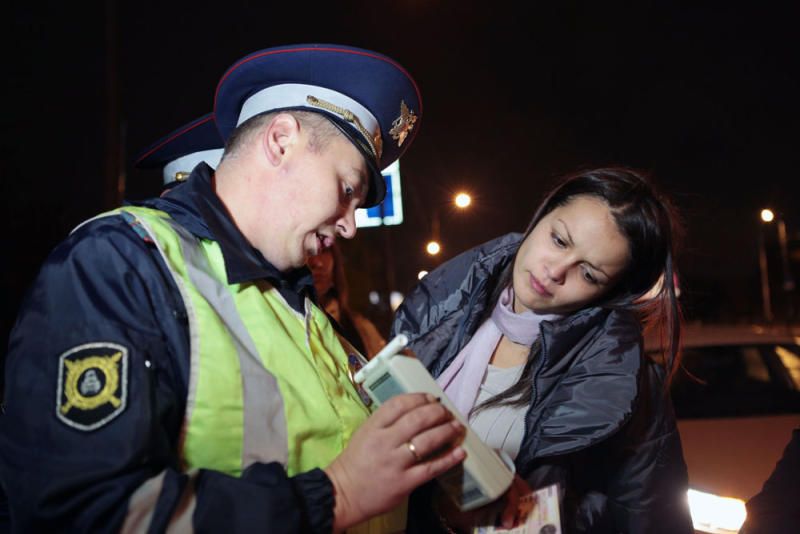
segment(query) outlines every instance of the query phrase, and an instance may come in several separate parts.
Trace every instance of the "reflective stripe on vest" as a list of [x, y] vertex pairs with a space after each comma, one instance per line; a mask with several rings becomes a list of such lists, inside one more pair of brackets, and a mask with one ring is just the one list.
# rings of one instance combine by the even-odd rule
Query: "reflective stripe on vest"
[[180, 290], [189, 318], [191, 360], [188, 397], [182, 442], [182, 454], [186, 468], [210, 468], [238, 476], [252, 462], [281, 461], [290, 476], [317, 467], [324, 467], [340, 453], [355, 430], [369, 414], [348, 378], [347, 357], [332, 327], [323, 312], [306, 300], [306, 315], [293, 311], [275, 289], [264, 281], [228, 285], [223, 258], [217, 242], [197, 238], [160, 211], [139, 207], [127, 207], [119, 211], [135, 228], [137, 224], [154, 241]]

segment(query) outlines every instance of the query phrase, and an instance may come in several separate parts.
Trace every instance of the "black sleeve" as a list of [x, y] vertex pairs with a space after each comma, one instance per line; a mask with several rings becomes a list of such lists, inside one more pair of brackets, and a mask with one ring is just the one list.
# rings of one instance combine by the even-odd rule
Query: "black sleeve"
[[211, 532], [262, 532], [266, 531], [282, 533], [305, 532], [331, 532], [333, 527], [333, 490], [329, 479], [322, 470], [316, 469], [288, 479], [282, 467], [276, 463], [266, 464], [255, 464], [246, 470], [241, 479], [231, 477], [208, 471], [204, 472], [197, 485], [197, 508], [194, 514], [194, 525], [197, 530], [207, 530]]
[[434, 480], [414, 490], [409, 497], [408, 508], [408, 516], [406, 530], [406, 534], [447, 534], [443, 524], [439, 517], [434, 505], [436, 497], [436, 486], [437, 482]]
[[746, 504], [747, 512], [747, 519], [741, 530], [743, 534], [755, 534], [779, 532], [800, 532], [800, 508], [798, 504], [800, 500], [800, 428], [793, 431], [791, 440], [787, 445], [781, 458], [760, 492], [751, 498]]
[[608, 469], [607, 506], [616, 528], [622, 532], [683, 533], [690, 534], [694, 531], [687, 499], [688, 473], [684, 459], [679, 435], [669, 395], [663, 389], [663, 368], [648, 363], [643, 371], [640, 393], [634, 415], [619, 434], [611, 440], [605, 454], [594, 459]]

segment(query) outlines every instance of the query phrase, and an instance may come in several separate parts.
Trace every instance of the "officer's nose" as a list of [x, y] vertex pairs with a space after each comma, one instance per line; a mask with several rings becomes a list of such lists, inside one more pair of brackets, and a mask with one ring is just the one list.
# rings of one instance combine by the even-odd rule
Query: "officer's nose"
[[343, 217], [341, 217], [337, 223], [337, 233], [343, 238], [348, 239], [352, 239], [356, 234], [355, 212], [355, 208], [348, 208]]

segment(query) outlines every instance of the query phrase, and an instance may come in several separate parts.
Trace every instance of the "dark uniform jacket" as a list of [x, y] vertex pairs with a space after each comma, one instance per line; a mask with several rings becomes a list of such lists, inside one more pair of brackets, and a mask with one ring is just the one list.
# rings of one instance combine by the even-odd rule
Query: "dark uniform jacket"
[[765, 534], [783, 532], [800, 532], [800, 508], [798, 504], [800, 500], [800, 428], [793, 430], [791, 438], [775, 468], [764, 484], [760, 492], [748, 500], [746, 505], [747, 513], [747, 518], [740, 531], [741, 534]]
[[[533, 365], [533, 395], [525, 420], [526, 428], [516, 464], [517, 471], [534, 489], [558, 482], [563, 493], [562, 521], [567, 532], [609, 532], [674, 533], [693, 532], [687, 501], [688, 477], [671, 403], [664, 389], [665, 370], [643, 356], [640, 325], [630, 313], [597, 308], [584, 309], [559, 321], [541, 323], [541, 351]], [[489, 297], [502, 269], [512, 261], [522, 236], [510, 233], [458, 256], [428, 274], [399, 307], [392, 331], [409, 335], [410, 347], [434, 375], [438, 377], [475, 333], [486, 314]], [[425, 518], [429, 497], [418, 494], [412, 498], [411, 530], [430, 531], [434, 520], [432, 514]]]
[[[190, 475], [182, 471], [179, 464], [179, 438], [186, 402], [189, 367], [189, 330], [181, 295], [155, 246], [138, 235], [123, 217], [116, 215], [95, 219], [77, 229], [49, 255], [26, 299], [10, 339], [6, 373], [5, 414], [0, 420], [0, 477], [10, 503], [12, 528], [18, 532], [93, 532], [118, 531], [129, 514], [141, 513], [153, 533], [165, 530], [170, 521], [189, 520], [197, 530], [217, 532], [269, 532], [331, 531], [333, 498], [331, 482], [319, 469], [288, 479], [281, 464], [253, 464], [239, 479], [206, 469]], [[211, 187], [211, 169], [202, 163], [185, 183], [145, 205], [166, 211], [180, 224], [197, 236], [220, 242], [230, 284], [266, 278], [302, 314], [304, 296], [313, 283], [307, 268], [283, 275], [243, 238]], [[87, 344], [127, 348], [129, 368], [116, 370], [120, 385], [115, 395], [125, 408], [115, 415], [97, 408], [56, 412], [65, 405], [62, 356]], [[163, 472], [163, 486], [151, 502], [130, 502], [131, 495], [146, 482]], [[102, 373], [95, 373], [93, 381], [102, 387]]]

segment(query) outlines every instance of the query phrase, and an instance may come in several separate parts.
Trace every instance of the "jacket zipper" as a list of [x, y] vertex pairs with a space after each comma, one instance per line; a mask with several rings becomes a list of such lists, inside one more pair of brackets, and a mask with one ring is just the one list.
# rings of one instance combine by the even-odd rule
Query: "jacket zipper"
[[[529, 413], [538, 402], [538, 395], [537, 380], [547, 358], [547, 352], [542, 325], [540, 323], [539, 328], [539, 336], [541, 351], [540, 358], [538, 363], [531, 378], [532, 382], [532, 402], [528, 409]], [[527, 414], [524, 420], [523, 442], [524, 441], [524, 437], [529, 435], [529, 426]], [[527, 464], [532, 460], [532, 456], [531, 458], [525, 458]]]

